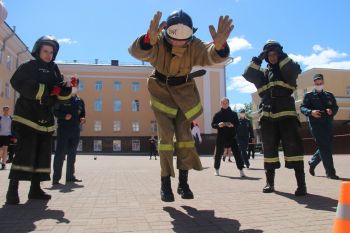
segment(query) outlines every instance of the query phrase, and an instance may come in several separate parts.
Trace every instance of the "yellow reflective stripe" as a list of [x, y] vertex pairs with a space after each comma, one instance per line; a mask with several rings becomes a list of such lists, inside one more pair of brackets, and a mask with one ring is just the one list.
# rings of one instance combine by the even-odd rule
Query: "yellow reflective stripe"
[[151, 105], [157, 109], [170, 115], [176, 116], [178, 110], [174, 108], [172, 108], [163, 104], [157, 100], [153, 97], [151, 95]]
[[200, 102], [197, 105], [185, 113], [186, 118], [189, 119], [196, 115], [198, 113], [202, 110], [202, 106]]
[[252, 61], [248, 67], [250, 67], [259, 71], [261, 71], [260, 68], [261, 67], [253, 62]]
[[281, 68], [282, 70], [282, 67], [288, 63], [291, 59], [292, 58], [287, 57], [279, 63], [280, 70]]
[[269, 112], [263, 111], [262, 114], [262, 116], [267, 117], [273, 118], [277, 118], [285, 116], [293, 116], [298, 117], [297, 112], [295, 111], [284, 111], [276, 113]]
[[266, 163], [272, 163], [279, 162], [279, 157], [270, 158], [266, 158], [265, 156], [264, 161]]
[[45, 85], [43, 84], [39, 84], [39, 88], [35, 98], [36, 100], [40, 100], [41, 99], [45, 89]]
[[195, 142], [193, 141], [179, 141], [175, 143], [175, 147], [178, 148], [194, 148], [195, 144]]
[[51, 169], [49, 168], [35, 168], [27, 166], [22, 166], [13, 164], [11, 168], [11, 169], [16, 170], [24, 171], [26, 172], [43, 173], [50, 173], [51, 171]]
[[29, 120], [16, 115], [13, 115], [13, 120], [28, 126], [35, 129], [39, 131], [46, 132], [51, 132], [55, 131], [56, 127], [55, 126], [51, 126], [47, 127], [38, 125], [38, 124], [33, 122]]
[[291, 162], [296, 161], [303, 161], [304, 160], [304, 156], [288, 156], [290, 157], [286, 156], [285, 157], [285, 161]]
[[173, 145], [171, 144], [163, 144], [159, 143], [158, 146], [158, 150], [161, 151], [173, 151]]
[[67, 95], [69, 96], [57, 96], [57, 99], [60, 100], [69, 100], [71, 98], [71, 94]]
[[259, 88], [258, 89], [258, 94], [259, 94], [264, 91], [272, 87], [276, 86], [280, 86], [285, 88], [290, 89], [294, 91], [296, 90], [296, 87], [294, 87], [282, 81], [273, 81]]

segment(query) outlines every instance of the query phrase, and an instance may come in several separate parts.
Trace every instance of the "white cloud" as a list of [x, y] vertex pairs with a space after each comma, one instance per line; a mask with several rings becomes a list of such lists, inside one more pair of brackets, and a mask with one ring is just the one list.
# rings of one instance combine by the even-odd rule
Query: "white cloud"
[[233, 37], [228, 40], [228, 44], [230, 48], [231, 53], [233, 53], [237, 51], [243, 50], [250, 49], [252, 48], [252, 44], [249, 41], [242, 37]]
[[242, 59], [242, 57], [240, 56], [236, 57], [235, 57], [232, 63], [232, 64], [236, 64], [239, 63]]
[[56, 40], [60, 43], [58, 44], [77, 44], [78, 42], [74, 40], [73, 40], [70, 38], [63, 38]]
[[235, 77], [231, 77], [227, 86], [227, 90], [230, 91], [237, 91], [241, 93], [252, 93], [257, 91], [257, 90], [253, 84], [245, 80], [243, 76], [237, 76]]
[[236, 104], [231, 104], [230, 107], [232, 110], [237, 111], [241, 109], [245, 109], [245, 105], [241, 103], [234, 103]]
[[298, 54], [298, 55], [293, 54], [289, 54], [290, 57], [295, 61], [300, 63], [305, 66], [305, 69], [309, 69], [317, 67], [318, 68], [337, 68], [344, 67], [349, 68], [349, 65], [350, 61], [335, 61], [335, 60], [347, 57], [347, 53], [337, 51], [331, 48], [324, 48], [317, 44], [312, 47], [313, 51], [313, 53], [312, 54], [307, 56]]

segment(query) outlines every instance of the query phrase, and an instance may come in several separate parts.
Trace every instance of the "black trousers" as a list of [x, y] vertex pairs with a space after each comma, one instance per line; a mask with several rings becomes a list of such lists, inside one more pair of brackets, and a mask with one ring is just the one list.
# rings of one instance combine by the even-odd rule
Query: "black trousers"
[[249, 144], [248, 147], [248, 158], [252, 157], [254, 160], [255, 154], [255, 144]]
[[243, 167], [243, 162], [241, 157], [240, 150], [237, 143], [236, 139], [234, 137], [230, 138], [223, 138], [219, 136], [218, 137], [216, 141], [216, 147], [215, 158], [214, 167], [215, 169], [219, 169], [220, 167], [222, 155], [223, 155], [225, 147], [230, 147], [232, 151], [236, 164], [236, 165], [239, 170], [242, 170], [244, 166]]
[[17, 138], [17, 144], [15, 153], [16, 155], [13, 160], [11, 168], [9, 175], [9, 179], [22, 180], [31, 180], [34, 178], [39, 181], [45, 181], [50, 180], [51, 155], [52, 137], [52, 133], [43, 133], [21, 124], [16, 124], [13, 130], [15, 131]]
[[276, 119], [272, 120], [266, 119], [262, 119], [260, 123], [261, 127], [263, 147], [264, 161], [264, 169], [275, 169], [280, 168], [281, 165], [279, 159], [279, 146], [281, 141], [282, 148], [284, 153], [285, 167], [292, 169], [292, 168], [303, 169], [304, 167], [304, 161], [303, 163], [304, 154], [302, 142], [298, 129], [299, 129], [299, 121], [295, 118], [284, 118], [280, 119]]

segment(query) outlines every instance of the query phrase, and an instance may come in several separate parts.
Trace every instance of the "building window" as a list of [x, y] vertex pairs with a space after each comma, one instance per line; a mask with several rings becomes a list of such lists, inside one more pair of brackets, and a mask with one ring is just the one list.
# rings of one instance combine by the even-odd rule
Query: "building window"
[[117, 99], [115, 100], [114, 101], [113, 106], [114, 112], [120, 112], [121, 110], [121, 100]]
[[121, 89], [121, 82], [117, 81], [115, 81], [114, 84], [114, 90], [116, 91], [120, 91]]
[[97, 112], [101, 112], [102, 110], [102, 101], [99, 97], [99, 99], [96, 99], [95, 102], [95, 111]]
[[7, 58], [6, 66], [8, 70], [11, 70], [12, 66], [12, 56], [8, 55]]
[[121, 140], [113, 140], [113, 151], [121, 151]]
[[139, 112], [140, 110], [140, 105], [139, 100], [133, 100], [132, 103], [132, 111], [135, 112]]
[[140, 127], [139, 122], [132, 122], [132, 131], [135, 132], [139, 132], [140, 131]]
[[84, 91], [85, 87], [85, 82], [81, 80], [79, 80], [79, 86], [78, 84], [79, 91]]
[[102, 140], [94, 140], [94, 151], [97, 152], [101, 152], [102, 150]]
[[151, 131], [152, 133], [156, 133], [157, 131], [157, 122], [154, 120], [153, 119], [150, 123], [151, 127]]
[[121, 121], [117, 120], [115, 121], [113, 121], [113, 131], [115, 132], [119, 132], [121, 129]]
[[140, 140], [133, 139], [132, 142], [132, 151], [140, 151]]
[[5, 85], [5, 93], [4, 94], [6, 98], [10, 98], [10, 86], [8, 82], [6, 82]]
[[96, 91], [102, 91], [103, 85], [102, 81], [96, 81], [95, 86]]
[[77, 151], [82, 152], [83, 150], [83, 141], [84, 140], [80, 139], [77, 147]]
[[347, 96], [350, 96], [350, 87], [347, 87], [346, 92]]
[[102, 131], [102, 122], [98, 120], [97, 119], [94, 123], [94, 131], [95, 131], [97, 132]]
[[140, 90], [140, 83], [138, 82], [132, 82], [132, 91], [136, 92]]

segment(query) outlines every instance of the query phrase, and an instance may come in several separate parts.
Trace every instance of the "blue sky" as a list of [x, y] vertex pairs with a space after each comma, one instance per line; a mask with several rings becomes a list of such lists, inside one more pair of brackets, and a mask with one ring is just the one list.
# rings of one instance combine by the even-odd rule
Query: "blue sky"
[[292, 0], [203, 0], [199, 1], [189, 0], [130, 0], [126, 1], [108, 0], [91, 1], [87, 0], [3, 0], [8, 11], [7, 23], [11, 26], [15, 25], [17, 33], [30, 49], [37, 38], [43, 35], [50, 34], [60, 39], [61, 49], [57, 59], [63, 61], [71, 61], [76, 60], [85, 62], [92, 61], [96, 58], [103, 62], [108, 62], [112, 59], [119, 59], [121, 64], [140, 64], [140, 62], [132, 58], [128, 53], [127, 49], [131, 42], [139, 35], [146, 32], [151, 18], [157, 10], [162, 11], [164, 20], [174, 10], [181, 8], [191, 15], [195, 26], [198, 30], [195, 35], [204, 41], [211, 41], [208, 27], [211, 23], [216, 27], [219, 16], [228, 14], [234, 20], [235, 28], [230, 37], [231, 56], [235, 58], [234, 62], [227, 67], [227, 95], [233, 103], [246, 103], [251, 101], [250, 94], [254, 89], [251, 85], [243, 80], [241, 75], [252, 56], [259, 54], [262, 47], [268, 39], [274, 39], [280, 41], [287, 53], [301, 64], [304, 71], [313, 67], [324, 67], [350, 69], [350, 34], [349, 30], [350, 22], [350, 1], [344, 0]]

